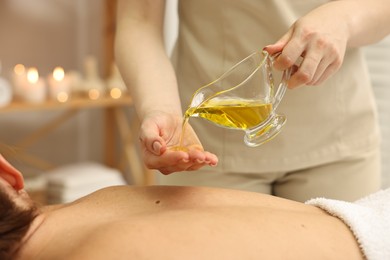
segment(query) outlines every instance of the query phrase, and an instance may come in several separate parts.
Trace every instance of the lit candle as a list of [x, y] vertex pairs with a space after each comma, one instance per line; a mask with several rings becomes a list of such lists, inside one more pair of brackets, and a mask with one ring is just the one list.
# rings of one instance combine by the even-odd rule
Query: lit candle
[[27, 79], [26, 70], [25, 66], [22, 64], [18, 64], [14, 66], [12, 78], [13, 92], [14, 98], [17, 99], [23, 99], [23, 95], [24, 88], [27, 83]]
[[65, 102], [68, 100], [70, 93], [70, 82], [68, 78], [65, 74], [64, 69], [61, 67], [57, 67], [53, 70], [53, 74], [48, 79], [50, 87], [50, 97], [60, 102]]
[[46, 86], [44, 80], [39, 77], [39, 74], [37, 69], [33, 67], [34, 68], [29, 68], [27, 72], [27, 82], [23, 87], [23, 99], [28, 102], [36, 103], [43, 102], [46, 98]]
[[114, 87], [110, 89], [110, 95], [113, 99], [117, 99], [121, 97], [122, 95], [122, 91], [121, 89], [117, 87]]
[[92, 57], [88, 57], [85, 61], [85, 78], [82, 83], [82, 87], [87, 94], [90, 99], [95, 100], [101, 98], [105, 93], [105, 85], [102, 79], [99, 77], [96, 58]]
[[0, 60], [0, 107], [3, 107], [8, 105], [12, 100], [12, 89], [10, 84], [9, 83], [6, 79], [1, 77], [2, 69], [2, 64]]
[[111, 73], [108, 79], [107, 80], [107, 87], [109, 90], [110, 95], [113, 99], [117, 99], [121, 97], [127, 90], [126, 86], [123, 80], [115, 63], [111, 65]]
[[6, 106], [11, 103], [13, 95], [11, 86], [7, 80], [1, 77], [0, 78], [0, 107], [2, 107]]
[[72, 70], [71, 70], [66, 73], [66, 76], [69, 80], [70, 90], [69, 90], [72, 95], [76, 94], [77, 95], [82, 95], [84, 90], [82, 84], [82, 76], [80, 72]]
[[96, 100], [100, 98], [101, 96], [101, 92], [98, 90], [100, 89], [92, 88], [88, 90], [88, 97], [92, 100]]

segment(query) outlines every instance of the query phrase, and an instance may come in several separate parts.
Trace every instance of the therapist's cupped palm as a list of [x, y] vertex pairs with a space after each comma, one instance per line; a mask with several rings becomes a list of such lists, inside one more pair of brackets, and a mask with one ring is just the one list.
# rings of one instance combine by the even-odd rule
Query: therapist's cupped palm
[[180, 139], [182, 131], [182, 117], [162, 112], [155, 112], [145, 117], [141, 125], [140, 138], [145, 164], [149, 169], [156, 169], [165, 174], [182, 171], [189, 171], [196, 170], [206, 165], [215, 166], [218, 161], [216, 155], [205, 151], [194, 131], [190, 125], [186, 123], [185, 134], [181, 146], [186, 149], [173, 149], [180, 145]]

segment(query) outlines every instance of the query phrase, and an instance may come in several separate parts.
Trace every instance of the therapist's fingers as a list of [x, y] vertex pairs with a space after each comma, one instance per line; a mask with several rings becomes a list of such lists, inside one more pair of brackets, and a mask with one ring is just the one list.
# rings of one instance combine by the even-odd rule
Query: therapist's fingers
[[293, 88], [297, 87], [301, 85], [306, 85], [311, 82], [312, 82], [315, 77], [319, 78], [325, 70], [329, 64], [328, 60], [323, 58], [323, 53], [313, 48], [307, 51], [303, 59], [298, 68], [292, 75], [288, 83], [288, 88]]
[[308, 84], [311, 85], [317, 85], [323, 82], [324, 81], [337, 71], [341, 66], [343, 62], [343, 56], [339, 54], [340, 53], [336, 51], [331, 48], [324, 56], [322, 61], [317, 70], [316, 74], [313, 78], [313, 80]]
[[201, 162], [196, 160], [195, 161], [191, 161], [187, 163], [178, 163], [177, 165], [166, 167], [160, 169], [160, 172], [166, 175], [176, 172], [185, 171], [194, 171], [206, 166], [216, 166], [210, 164], [205, 161]]
[[[292, 75], [288, 83], [288, 88], [294, 88], [302, 84], [302, 82], [309, 82], [314, 74], [315, 72], [312, 71], [305, 66], [303, 69], [300, 69], [299, 64], [302, 58], [305, 54], [305, 44], [297, 39], [300, 38], [295, 36], [293, 28], [290, 28], [288, 32], [274, 44], [269, 45], [264, 48], [269, 54], [274, 55], [280, 52], [275, 60], [273, 64], [276, 69], [281, 70], [285, 70], [289, 68], [292, 70], [291, 75]], [[307, 64], [315, 64], [314, 57], [312, 62], [307, 62]]]
[[270, 45], [264, 47], [263, 50], [267, 51], [271, 56], [274, 55], [275, 55], [283, 50], [284, 46], [285, 46], [285, 42], [279, 41], [277, 43]]
[[283, 46], [283, 48], [273, 64], [276, 69], [281, 70], [285, 70], [295, 65], [304, 54], [306, 50], [306, 46], [304, 42], [300, 38], [296, 36], [296, 32], [292, 29], [291, 29], [274, 45], [279, 46]]
[[186, 171], [193, 171], [198, 169], [206, 165], [207, 164], [203, 163], [191, 162], [193, 161], [185, 163], [178, 162], [177, 164], [170, 166], [164, 167], [158, 170], [162, 173], [162, 174], [167, 175], [174, 173]]
[[218, 160], [217, 156], [211, 153], [207, 152], [205, 152], [205, 158], [203, 162], [197, 161], [190, 166], [190, 167], [185, 170], [188, 171], [194, 171], [199, 169], [205, 166], [209, 166], [213, 167], [217, 165], [218, 164]]
[[188, 152], [189, 158], [188, 158], [191, 163], [192, 161], [192, 164], [189, 170], [195, 169], [196, 167], [201, 166], [208, 165], [213, 166], [217, 165], [218, 161], [218, 159], [216, 155], [209, 152], [203, 150], [203, 148], [197, 145], [193, 145], [195, 146], [190, 146], [190, 147], [187, 152]]
[[[188, 150], [174, 150], [168, 149], [161, 155], [157, 156], [151, 153], [146, 150], [145, 153], [145, 165], [149, 168], [158, 170], [164, 174], [169, 174], [173, 172], [182, 171], [186, 170], [194, 165], [199, 164], [206, 164], [206, 153], [198, 148], [189, 148], [185, 148]], [[208, 157], [207, 160], [211, 160]]]
[[191, 149], [186, 151], [182, 151], [172, 150], [168, 149], [165, 153], [159, 156], [156, 156], [152, 154], [147, 154], [145, 159], [145, 163], [148, 168], [158, 170], [162, 173], [166, 175], [170, 174], [174, 172], [187, 171], [191, 171], [199, 169], [205, 166], [216, 166], [218, 162], [217, 156], [209, 152], [197, 149]]
[[215, 154], [205, 151], [205, 163], [210, 166], [216, 166], [218, 163], [218, 158]]
[[[337, 53], [340, 53], [336, 49], [326, 45], [320, 40], [314, 40], [307, 43], [299, 41], [299, 37], [295, 36], [285, 45], [283, 50], [274, 63], [275, 68], [280, 69], [287, 69], [290, 65], [294, 68], [290, 79], [288, 83], [288, 88], [295, 88], [302, 85], [316, 85], [320, 84], [328, 78], [340, 68], [343, 58]], [[270, 49], [274, 50], [277, 48], [272, 45]]]
[[175, 167], [179, 170], [190, 167], [187, 164], [190, 162], [188, 153], [183, 151], [171, 151], [167, 150], [166, 152], [161, 155], [157, 156], [147, 151], [144, 152], [144, 162], [147, 168], [152, 169], [160, 170], [167, 167]]
[[338, 64], [334, 63], [332, 64], [326, 68], [326, 69], [322, 74], [319, 79], [309, 84], [314, 85], [318, 85], [322, 83], [326, 80], [339, 69], [340, 66]]

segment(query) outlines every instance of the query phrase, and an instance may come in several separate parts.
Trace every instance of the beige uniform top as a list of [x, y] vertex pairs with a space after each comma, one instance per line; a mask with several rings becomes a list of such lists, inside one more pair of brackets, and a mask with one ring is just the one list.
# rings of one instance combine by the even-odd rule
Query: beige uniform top
[[[320, 86], [307, 86], [287, 91], [276, 112], [287, 115], [287, 122], [278, 136], [264, 145], [254, 148], [247, 147], [243, 141], [244, 132], [222, 128], [202, 119], [196, 118], [189, 119], [206, 149], [218, 155], [220, 160], [218, 169], [230, 172], [249, 172], [290, 171], [335, 161], [362, 152], [371, 150], [378, 147], [379, 137], [376, 108], [368, 73], [362, 52], [358, 49], [348, 49], [343, 64], [337, 73]], [[251, 53], [273, 43], [281, 37], [296, 20], [314, 8], [327, 2], [327, 0], [183, 0], [178, 2], [180, 22], [178, 39], [173, 58], [176, 68], [183, 109], [187, 108], [193, 93], [200, 87], [214, 80], [234, 64]]]

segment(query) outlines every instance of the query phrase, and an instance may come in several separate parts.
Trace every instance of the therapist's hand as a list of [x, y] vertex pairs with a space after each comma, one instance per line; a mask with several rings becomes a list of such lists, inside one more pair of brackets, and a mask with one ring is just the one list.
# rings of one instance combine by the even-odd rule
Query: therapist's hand
[[145, 117], [141, 124], [140, 139], [143, 152], [144, 160], [146, 166], [151, 169], [156, 169], [165, 175], [175, 172], [196, 170], [206, 165], [215, 166], [218, 162], [217, 156], [204, 150], [199, 140], [191, 126], [187, 123], [182, 145], [185, 149], [173, 149], [179, 146], [182, 129], [182, 116], [173, 115], [163, 112], [153, 112]]
[[[283, 36], [274, 44], [266, 46], [264, 49], [270, 53], [271, 55], [278, 52], [282, 52], [275, 61], [274, 65], [276, 69], [284, 70], [293, 66], [293, 74], [288, 83], [288, 88], [294, 88], [303, 85], [317, 85], [323, 82], [339, 69], [343, 61], [349, 35], [347, 25], [343, 13], [345, 8], [345, 4], [339, 7], [337, 3], [346, 1], [335, 1], [328, 4], [323, 5], [297, 20], [290, 28], [287, 33]], [[302, 62], [299, 61], [302, 57]]]

